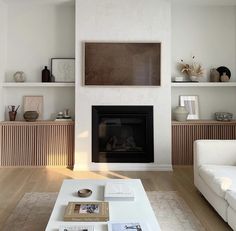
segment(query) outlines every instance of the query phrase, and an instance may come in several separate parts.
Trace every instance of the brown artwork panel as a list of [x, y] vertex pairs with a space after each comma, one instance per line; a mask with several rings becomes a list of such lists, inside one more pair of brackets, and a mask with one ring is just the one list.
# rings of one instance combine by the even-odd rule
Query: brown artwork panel
[[161, 55], [161, 43], [85, 43], [85, 85], [123, 85], [130, 86], [134, 85], [141, 86], [160, 86], [160, 69], [161, 63], [160, 59]]

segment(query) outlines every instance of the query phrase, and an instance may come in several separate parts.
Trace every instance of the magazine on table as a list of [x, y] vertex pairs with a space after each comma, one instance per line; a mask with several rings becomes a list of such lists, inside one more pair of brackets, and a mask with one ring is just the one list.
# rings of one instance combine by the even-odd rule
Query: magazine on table
[[148, 228], [146, 223], [145, 222], [133, 221], [110, 221], [112, 222], [108, 222], [108, 231], [151, 231]]
[[94, 231], [94, 226], [92, 225], [62, 225], [61, 227], [60, 225], [59, 231]]

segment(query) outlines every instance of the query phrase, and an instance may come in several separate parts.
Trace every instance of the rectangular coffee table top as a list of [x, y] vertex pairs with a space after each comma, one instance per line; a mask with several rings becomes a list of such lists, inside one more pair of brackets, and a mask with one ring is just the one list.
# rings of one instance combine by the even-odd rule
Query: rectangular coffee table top
[[[126, 182], [134, 190], [135, 200], [133, 201], [113, 201], [109, 202], [109, 213], [110, 221], [126, 221], [135, 222], [143, 221], [147, 224], [150, 231], [159, 231], [161, 230], [158, 223], [141, 182], [139, 179], [113, 179], [95, 180], [88, 179], [84, 180], [64, 180], [59, 193], [54, 207], [46, 229], [46, 231], [58, 231], [60, 225], [79, 225], [90, 224], [94, 225], [96, 231], [107, 231], [107, 222], [64, 222], [63, 219], [65, 209], [69, 201], [75, 202], [92, 201], [104, 201], [104, 188], [107, 182], [111, 182], [122, 183]], [[92, 190], [92, 195], [86, 198], [82, 198], [77, 196], [77, 190], [87, 188]]]

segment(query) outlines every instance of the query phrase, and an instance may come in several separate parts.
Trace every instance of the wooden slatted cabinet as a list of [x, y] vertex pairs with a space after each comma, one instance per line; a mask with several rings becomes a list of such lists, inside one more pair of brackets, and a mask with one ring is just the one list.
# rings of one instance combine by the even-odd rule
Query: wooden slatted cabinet
[[226, 122], [222, 122], [214, 121], [208, 120], [210, 121], [190, 121], [182, 122], [172, 121], [172, 165], [193, 165], [193, 141], [200, 139], [236, 139], [236, 121]]
[[0, 122], [0, 165], [3, 166], [64, 166], [73, 167], [74, 157], [74, 122], [60, 122], [48, 121], [30, 122], [17, 121], [13, 122]]

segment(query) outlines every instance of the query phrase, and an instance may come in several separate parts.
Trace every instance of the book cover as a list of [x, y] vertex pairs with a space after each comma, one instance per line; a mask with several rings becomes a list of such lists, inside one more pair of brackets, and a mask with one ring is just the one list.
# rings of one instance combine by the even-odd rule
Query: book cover
[[122, 221], [118, 221], [120, 222], [109, 222], [108, 225], [108, 231], [125, 231], [123, 230], [128, 231], [149, 231], [149, 230], [145, 222], [137, 222], [139, 221], [135, 222], [127, 221], [128, 222]]
[[69, 202], [66, 208], [64, 216], [64, 221], [92, 221], [108, 221], [109, 219], [109, 206], [108, 202]]
[[114, 200], [123, 201], [133, 201], [135, 197], [134, 198], [134, 193], [132, 188], [126, 183], [110, 183], [110, 182], [106, 184], [105, 189], [104, 195], [104, 199], [108, 201], [116, 201]]

